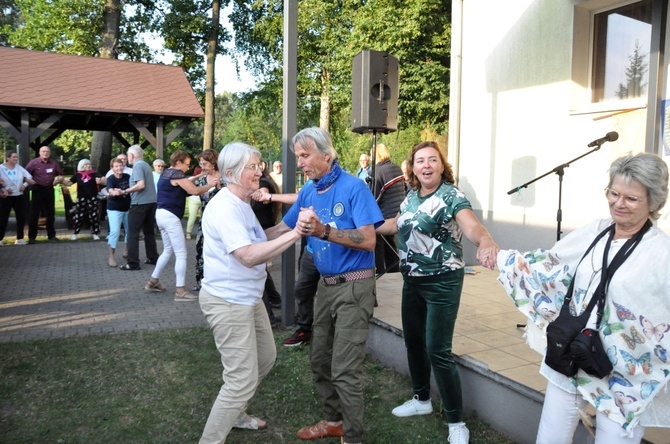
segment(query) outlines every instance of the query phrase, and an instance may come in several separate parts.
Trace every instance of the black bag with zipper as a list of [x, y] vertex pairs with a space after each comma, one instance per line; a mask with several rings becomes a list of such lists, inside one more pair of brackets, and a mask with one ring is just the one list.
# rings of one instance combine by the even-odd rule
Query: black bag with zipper
[[[615, 256], [608, 267], [607, 262], [609, 250], [614, 234], [615, 226], [612, 225], [598, 235], [580, 261], [584, 259], [602, 237], [609, 233], [609, 237], [603, 255], [603, 264], [600, 284], [592, 296], [584, 312], [578, 316], [572, 316], [569, 307], [574, 287], [574, 277], [570, 285], [559, 315], [547, 328], [547, 349], [545, 357], [545, 362], [549, 367], [562, 374], [571, 377], [575, 375], [580, 368], [590, 375], [600, 378], [607, 376], [613, 369], [612, 364], [608, 357], [600, 338], [599, 330], [603, 315], [606, 298], [607, 288], [614, 273], [629, 256], [639, 243], [645, 233], [651, 227], [651, 223], [648, 219], [642, 229], [626, 242]], [[584, 329], [596, 302], [598, 305], [596, 329]]]

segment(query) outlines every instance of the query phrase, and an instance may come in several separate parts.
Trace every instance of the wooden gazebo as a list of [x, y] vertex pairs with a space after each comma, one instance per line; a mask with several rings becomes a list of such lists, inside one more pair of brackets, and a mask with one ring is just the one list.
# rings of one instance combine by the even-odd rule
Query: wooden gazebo
[[[126, 147], [140, 142], [140, 134], [144, 137], [143, 146], [151, 145], [156, 149], [157, 157], [163, 158], [163, 149], [173, 140], [194, 120], [204, 117], [203, 111], [181, 67], [157, 64], [142, 63], [0, 47], [0, 126], [16, 139], [20, 147], [20, 162], [24, 165], [35, 155], [29, 149], [38, 150], [40, 146], [49, 144], [67, 129], [78, 130], [109, 131]], [[166, 126], [172, 122], [178, 123], [166, 136]], [[133, 133], [133, 140], [128, 142], [122, 133]]]

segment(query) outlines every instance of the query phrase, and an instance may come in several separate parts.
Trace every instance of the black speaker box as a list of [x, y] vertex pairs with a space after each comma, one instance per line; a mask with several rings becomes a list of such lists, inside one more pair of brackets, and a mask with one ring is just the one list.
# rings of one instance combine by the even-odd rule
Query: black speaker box
[[363, 50], [353, 58], [352, 87], [352, 132], [363, 133], [376, 131], [386, 133], [397, 130], [398, 114], [398, 85], [399, 81], [398, 60], [391, 55], [385, 52], [369, 50]]

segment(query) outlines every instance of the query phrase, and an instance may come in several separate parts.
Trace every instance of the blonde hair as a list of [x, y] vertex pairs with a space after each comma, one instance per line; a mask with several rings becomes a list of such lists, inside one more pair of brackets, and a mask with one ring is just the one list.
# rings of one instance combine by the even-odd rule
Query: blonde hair
[[375, 157], [377, 163], [390, 159], [390, 154], [386, 146], [382, 143], [378, 144], [377, 143]]

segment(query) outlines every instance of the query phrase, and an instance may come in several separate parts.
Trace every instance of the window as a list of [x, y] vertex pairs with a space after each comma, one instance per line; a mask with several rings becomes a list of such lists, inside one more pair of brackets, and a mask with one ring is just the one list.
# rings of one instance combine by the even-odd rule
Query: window
[[643, 0], [593, 15], [593, 49], [592, 102], [599, 102], [632, 99], [646, 96], [648, 91], [650, 54], [652, 27], [652, 7], [653, 0]]

